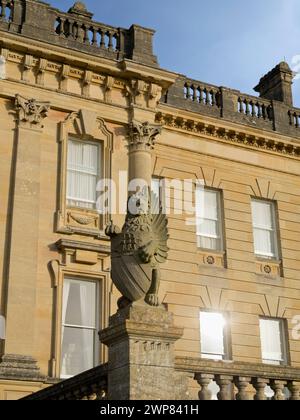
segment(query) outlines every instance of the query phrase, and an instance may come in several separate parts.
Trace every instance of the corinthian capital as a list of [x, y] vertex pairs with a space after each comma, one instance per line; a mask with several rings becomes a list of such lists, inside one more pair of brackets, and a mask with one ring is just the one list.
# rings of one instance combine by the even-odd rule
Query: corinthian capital
[[140, 149], [149, 150], [153, 149], [155, 144], [156, 138], [161, 132], [162, 127], [158, 125], [154, 125], [147, 122], [142, 123], [136, 122], [132, 122], [129, 127], [128, 140], [129, 149]]
[[26, 122], [38, 125], [42, 123], [43, 119], [47, 117], [50, 106], [50, 102], [41, 102], [34, 99], [28, 99], [23, 97], [19, 95], [16, 95], [15, 104], [16, 109], [18, 114], [18, 122]]

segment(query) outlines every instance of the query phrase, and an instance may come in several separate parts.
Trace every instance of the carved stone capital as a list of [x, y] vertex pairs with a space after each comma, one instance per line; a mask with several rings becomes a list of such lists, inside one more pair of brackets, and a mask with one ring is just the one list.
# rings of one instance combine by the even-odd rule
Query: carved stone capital
[[159, 125], [153, 125], [148, 122], [141, 123], [137, 122], [132, 122], [129, 127], [128, 138], [127, 136], [128, 142], [129, 150], [149, 150], [153, 149], [155, 144], [156, 138], [161, 133], [162, 127]]
[[50, 106], [50, 102], [41, 102], [34, 99], [28, 99], [23, 97], [19, 95], [16, 95], [15, 106], [17, 113], [18, 118], [18, 122], [26, 122], [31, 124], [43, 126], [42, 125], [43, 120], [47, 117], [49, 110]]

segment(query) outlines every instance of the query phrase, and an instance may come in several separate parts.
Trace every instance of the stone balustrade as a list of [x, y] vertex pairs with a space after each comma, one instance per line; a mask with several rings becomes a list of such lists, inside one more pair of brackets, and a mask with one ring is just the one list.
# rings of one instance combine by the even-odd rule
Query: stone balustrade
[[105, 400], [107, 395], [107, 364], [104, 364], [71, 378], [58, 383], [36, 393], [26, 397], [22, 400]]
[[265, 99], [254, 96], [243, 94], [239, 91], [223, 87], [218, 87], [194, 80], [188, 79], [184, 76], [179, 76], [175, 84], [170, 88], [161, 101], [164, 104], [181, 109], [205, 115], [224, 119], [236, 123], [277, 132], [294, 137], [299, 138], [300, 134], [298, 129], [300, 126], [300, 110], [296, 108], [292, 109], [284, 103]]
[[96, 54], [99, 52], [111, 58], [118, 59], [122, 56], [124, 56], [125, 50], [125, 41], [128, 36], [128, 31], [120, 28], [116, 28], [91, 21], [90, 19], [85, 19], [74, 17], [67, 13], [63, 13], [59, 12], [56, 17], [54, 29], [55, 32], [58, 36], [61, 43], [73, 43], [78, 44], [78, 48], [91, 47], [94, 49]]
[[220, 97], [221, 93], [219, 88], [206, 84], [199, 84], [192, 81], [187, 81], [184, 86], [184, 95], [185, 99], [193, 101], [195, 103], [201, 104], [209, 106], [215, 106], [220, 107], [221, 105]]
[[290, 123], [291, 126], [296, 128], [300, 128], [300, 109], [292, 109], [294, 110], [289, 110], [288, 115], [289, 115]]
[[242, 95], [238, 97], [238, 113], [255, 118], [272, 121], [274, 119], [272, 103], [271, 101], [263, 100], [259, 98], [247, 95]]
[[[198, 383], [200, 387], [199, 396], [199, 400], [210, 400], [214, 399], [221, 400], [300, 400], [300, 369], [281, 366], [265, 365], [236, 362], [210, 361], [210, 360], [176, 357], [176, 364], [177, 370], [185, 372], [193, 373], [195, 379]], [[213, 396], [212, 388], [212, 383], [218, 391]]]
[[88, 11], [84, 5], [80, 2], [75, 3], [73, 7], [66, 13], [52, 7], [48, 4], [37, 0], [0, 0], [1, 7], [0, 30], [4, 30], [9, 32], [22, 34], [22, 36], [87, 53], [96, 56], [119, 60], [127, 59], [131, 59], [141, 63], [154, 66], [158, 65], [156, 56], [153, 53], [153, 39], [154, 31], [137, 25], [133, 25], [128, 29], [114, 27], [93, 21], [93, 14]]

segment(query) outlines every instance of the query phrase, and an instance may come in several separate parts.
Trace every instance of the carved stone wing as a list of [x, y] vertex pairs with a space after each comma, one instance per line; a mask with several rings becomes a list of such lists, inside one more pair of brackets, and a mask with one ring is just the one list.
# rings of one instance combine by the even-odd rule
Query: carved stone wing
[[152, 230], [156, 243], [156, 252], [154, 256], [155, 260], [160, 264], [166, 262], [168, 255], [169, 247], [168, 249], [167, 242], [169, 237], [168, 232], [168, 220], [166, 216], [163, 212], [159, 202], [159, 198], [153, 192], [151, 195], [151, 212], [153, 217], [152, 224]]

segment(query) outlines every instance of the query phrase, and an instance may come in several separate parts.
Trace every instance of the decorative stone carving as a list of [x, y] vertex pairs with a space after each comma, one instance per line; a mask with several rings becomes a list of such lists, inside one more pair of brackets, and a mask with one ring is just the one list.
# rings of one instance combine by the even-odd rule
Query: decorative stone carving
[[148, 122], [142, 123], [133, 122], [129, 127], [128, 141], [129, 153], [129, 167], [133, 168], [130, 173], [130, 180], [139, 179], [147, 180], [148, 184], [140, 191], [135, 192], [129, 197], [126, 221], [121, 232], [113, 223], [106, 228], [106, 234], [111, 237], [112, 247], [112, 280], [124, 298], [119, 302], [119, 306], [143, 299], [151, 306], [158, 306], [158, 292], [160, 280], [159, 265], [167, 260], [168, 249], [167, 244], [168, 237], [167, 220], [160, 207], [159, 198], [151, 192], [151, 150], [154, 146], [156, 136], [161, 132], [161, 128]]
[[152, 125], [147, 122], [143, 123], [131, 122], [129, 129], [128, 142], [129, 148], [146, 149], [153, 149], [155, 144], [156, 137], [161, 133], [161, 127], [156, 125]]
[[43, 119], [47, 117], [50, 106], [50, 102], [41, 102], [34, 99], [27, 99], [19, 95], [16, 95], [15, 104], [16, 109], [18, 113], [18, 118], [19, 122], [27, 122], [33, 124], [39, 125], [42, 123]]

